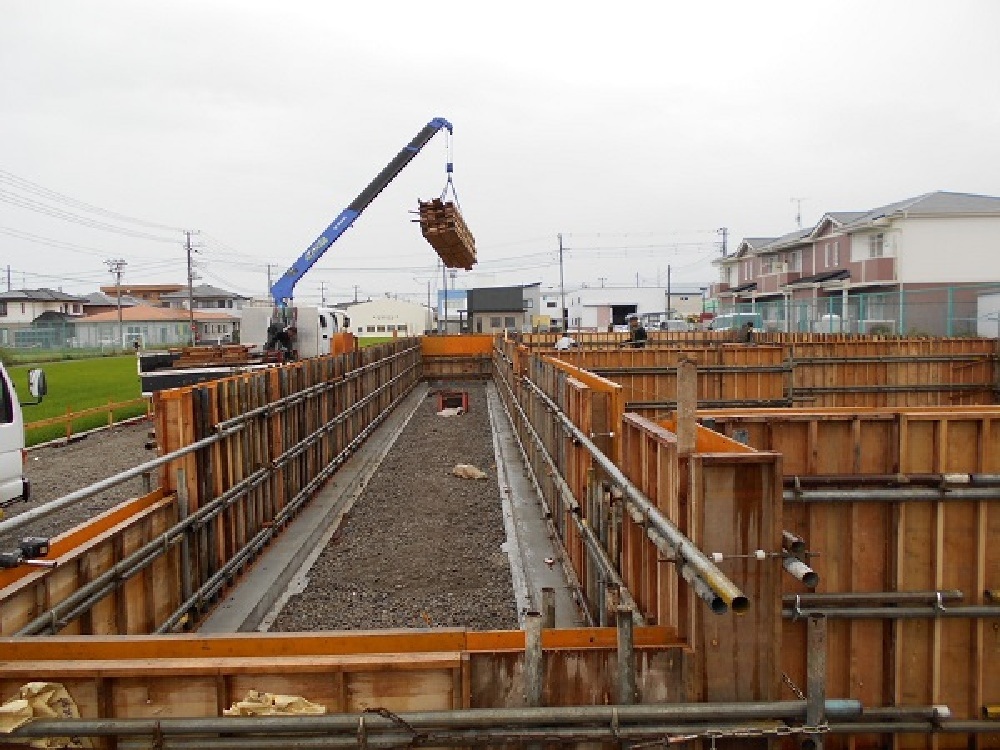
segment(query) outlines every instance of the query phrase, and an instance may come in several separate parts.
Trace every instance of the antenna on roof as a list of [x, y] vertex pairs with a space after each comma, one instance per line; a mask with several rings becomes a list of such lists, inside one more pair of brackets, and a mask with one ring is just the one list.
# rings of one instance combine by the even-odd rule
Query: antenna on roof
[[809, 199], [807, 198], [800, 198], [792, 197], [791, 202], [797, 203], [796, 216], [796, 220], [797, 226], [800, 230], [802, 228], [801, 207], [802, 202]]

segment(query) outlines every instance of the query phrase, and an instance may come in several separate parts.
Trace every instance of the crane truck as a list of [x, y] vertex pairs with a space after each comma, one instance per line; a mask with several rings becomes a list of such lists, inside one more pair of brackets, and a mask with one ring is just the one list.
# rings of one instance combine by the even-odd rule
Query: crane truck
[[[382, 170], [360, 194], [348, 205], [271, 287], [271, 300], [252, 304], [242, 310], [241, 342], [268, 351], [282, 351], [287, 358], [307, 357], [331, 353], [331, 345], [339, 333], [349, 330], [349, 322], [341, 311], [320, 307], [293, 306], [293, 294], [296, 284], [327, 251], [353, 224], [361, 214], [439, 131], [446, 130], [450, 137], [454, 128], [448, 120], [438, 117], [428, 122], [414, 137]], [[447, 170], [450, 178], [452, 164], [448, 161]]]

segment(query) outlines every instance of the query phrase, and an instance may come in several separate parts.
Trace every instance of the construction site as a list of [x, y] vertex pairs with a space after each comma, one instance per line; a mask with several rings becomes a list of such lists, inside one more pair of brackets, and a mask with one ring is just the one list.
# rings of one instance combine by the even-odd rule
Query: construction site
[[556, 334], [422, 336], [158, 392], [154, 397], [156, 458], [0, 524], [0, 533], [23, 532], [33, 519], [154, 471], [159, 486], [61, 534], [26, 564], [0, 571], [0, 686], [10, 730], [0, 741], [15, 746], [137, 748], [516, 746], [935, 748], [1000, 747], [1000, 550], [1000, 415], [996, 339], [919, 339], [809, 334], [761, 334], [753, 344], [733, 343], [719, 332], [653, 332], [645, 349], [622, 349], [623, 334], [581, 334], [574, 350], [556, 351]]

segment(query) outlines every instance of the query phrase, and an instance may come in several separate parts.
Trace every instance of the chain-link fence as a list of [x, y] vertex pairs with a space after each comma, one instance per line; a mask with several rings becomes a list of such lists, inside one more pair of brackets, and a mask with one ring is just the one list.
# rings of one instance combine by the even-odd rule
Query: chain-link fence
[[972, 284], [857, 293], [850, 289], [844, 292], [825, 290], [811, 298], [777, 297], [720, 306], [719, 313], [752, 313], [763, 329], [768, 331], [900, 335], [1000, 337], [1000, 282], [985, 284]]

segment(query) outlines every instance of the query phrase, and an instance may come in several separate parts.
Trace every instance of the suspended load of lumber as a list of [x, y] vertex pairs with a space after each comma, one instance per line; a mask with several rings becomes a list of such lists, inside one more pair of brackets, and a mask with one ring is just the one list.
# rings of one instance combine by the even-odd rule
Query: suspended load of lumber
[[475, 241], [455, 204], [438, 199], [427, 201], [419, 201], [419, 222], [423, 236], [435, 250], [447, 268], [462, 268], [469, 271], [476, 262]]

